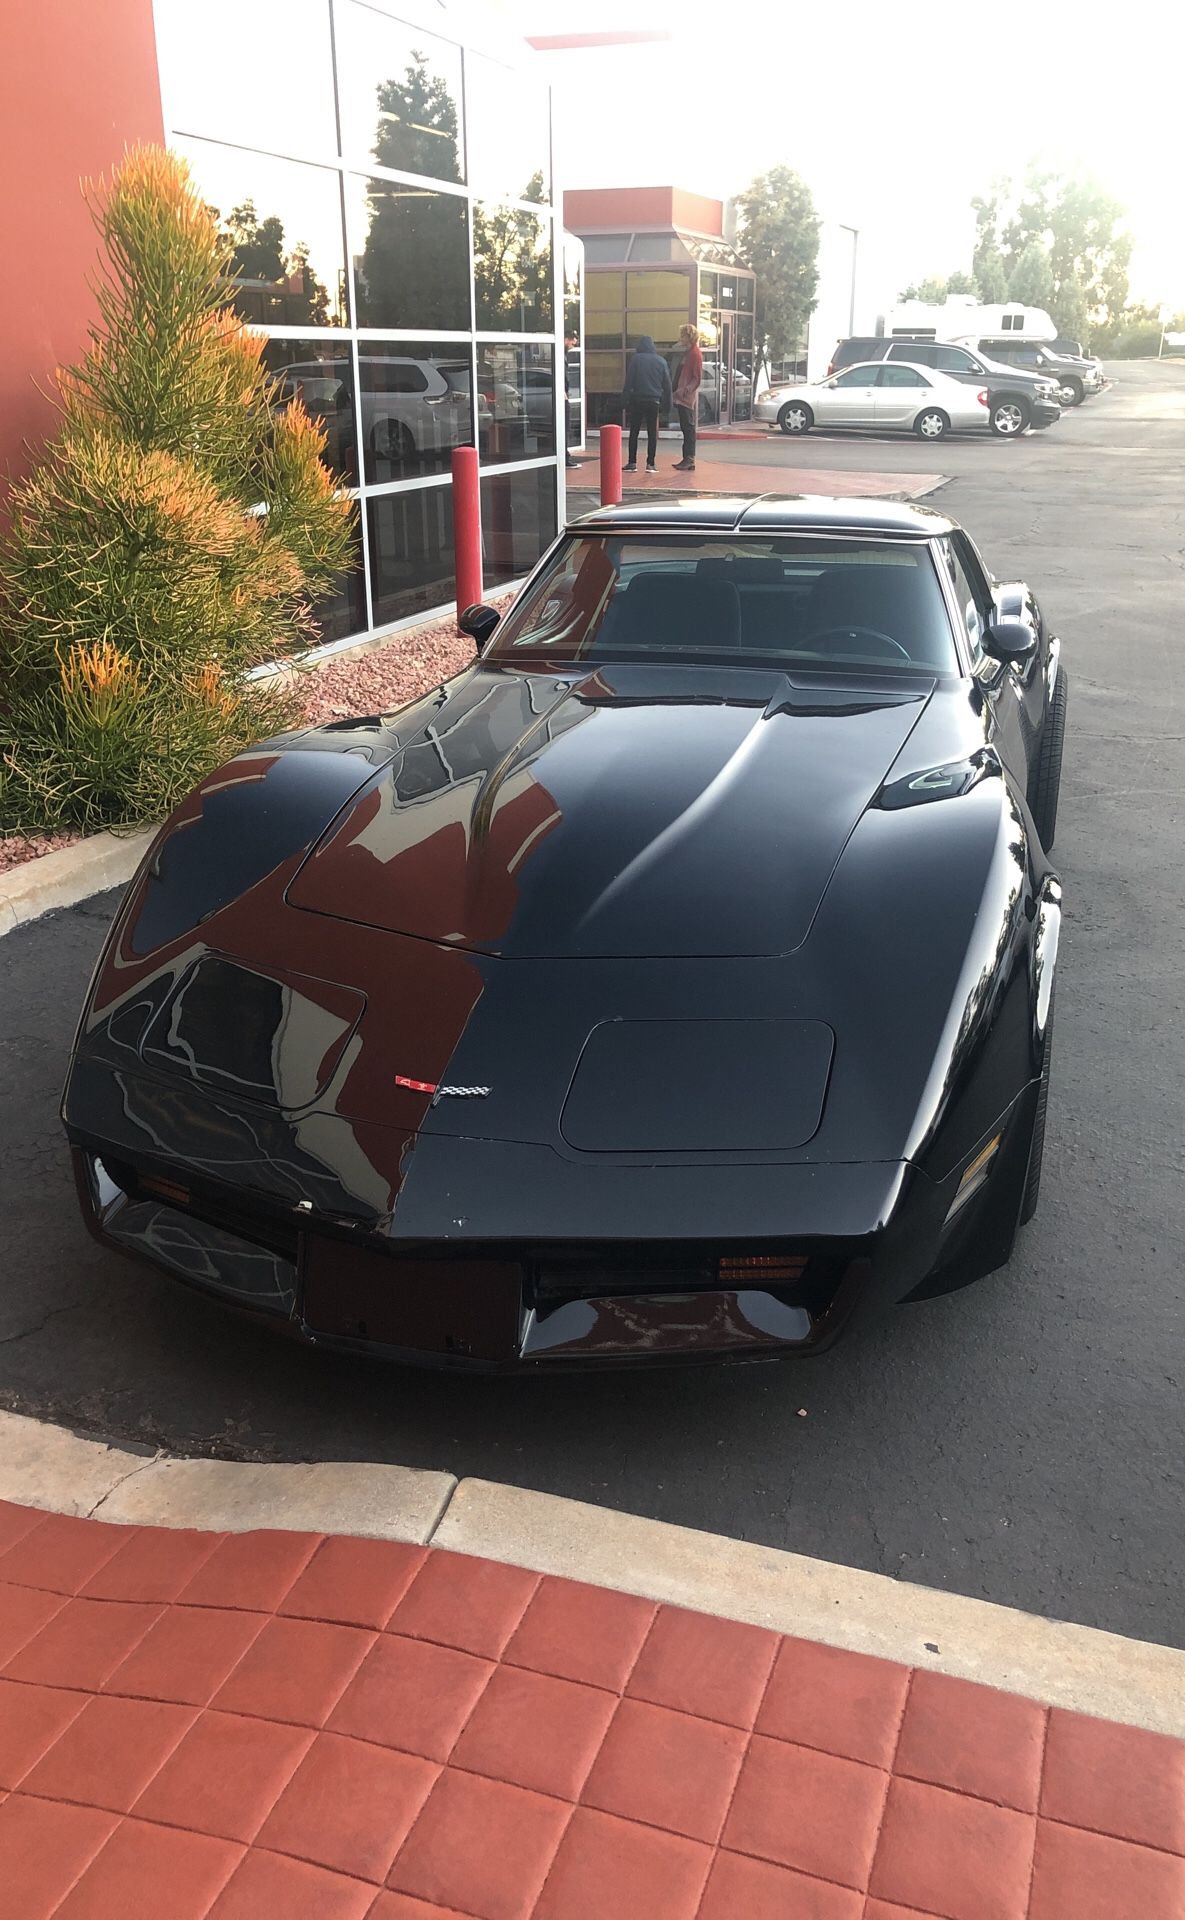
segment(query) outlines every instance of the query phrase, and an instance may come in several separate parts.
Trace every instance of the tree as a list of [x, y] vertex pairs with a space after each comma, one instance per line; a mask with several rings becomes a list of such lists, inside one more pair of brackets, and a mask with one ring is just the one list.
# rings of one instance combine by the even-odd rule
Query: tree
[[985, 305], [1003, 304], [1006, 300], [1008, 289], [1007, 277], [1002, 255], [992, 246], [979, 251], [974, 267], [974, 284], [980, 300]]
[[[374, 177], [368, 185], [369, 225], [357, 277], [358, 319], [362, 325], [466, 328], [469, 323], [468, 268], [465, 201], [455, 196], [411, 189]], [[379, 114], [373, 151], [375, 159], [386, 167], [443, 179], [460, 180], [457, 107], [444, 81], [429, 75], [425, 56], [414, 51], [402, 79], [386, 79], [375, 89]]]
[[[329, 291], [312, 270], [308, 245], [299, 241], [286, 253], [283, 222], [275, 215], [259, 219], [254, 202], [249, 198], [234, 208], [222, 224], [222, 231], [231, 248], [226, 272], [235, 285], [235, 305], [244, 319], [255, 322], [281, 322], [291, 325], [333, 325], [339, 318], [329, 312]], [[215, 220], [219, 219], [218, 210], [210, 209]]]
[[1057, 327], [1059, 336], [1069, 339], [1083, 341], [1090, 337], [1091, 330], [1090, 319], [1085, 295], [1077, 280], [1066, 280], [1056, 293], [1049, 309]]
[[739, 251], [756, 276], [755, 310], [757, 358], [781, 359], [795, 353], [817, 299], [818, 277], [817, 267], [820, 224], [809, 188], [793, 170], [781, 165], [756, 178], [737, 199]]
[[946, 282], [935, 277], [930, 277], [919, 283], [913, 283], [901, 293], [900, 298], [902, 302], [915, 301], [924, 303], [941, 305], [945, 301], [947, 290]]
[[975, 294], [977, 288], [971, 276], [958, 270], [944, 280], [937, 277], [931, 277], [919, 283], [913, 283], [899, 294], [900, 301], [920, 301], [927, 304], [943, 304], [950, 295]]
[[402, 79], [388, 78], [377, 85], [378, 124], [372, 152], [377, 163], [393, 169], [443, 180], [461, 181], [457, 106], [445, 80], [429, 75], [426, 56], [414, 50]]
[[82, 362], [58, 375], [63, 427], [33, 473], [14, 488], [0, 560], [0, 823], [19, 830], [126, 823], [159, 817], [211, 767], [286, 722], [295, 700], [285, 681], [250, 680], [246, 669], [298, 653], [319, 637], [312, 605], [350, 562], [355, 511], [321, 461], [325, 435], [297, 403], [280, 408], [276, 384], [262, 367], [263, 338], [248, 332], [225, 303], [233, 246], [193, 189], [183, 160], [160, 149], [140, 148], [129, 153], [110, 183], [88, 191], [107, 257], [95, 291], [100, 315]]
[[[550, 325], [552, 306], [551, 259], [540, 217], [509, 204], [490, 206], [476, 202], [473, 215], [473, 251], [476, 318], [478, 329], [522, 331]], [[542, 192], [542, 173], [534, 173], [519, 198], [536, 200]]]
[[1092, 324], [1106, 325], [1119, 318], [1127, 301], [1131, 238], [1122, 227], [1123, 209], [1094, 179], [1071, 178], [1032, 165], [1020, 183], [995, 182], [989, 193], [972, 201], [977, 223], [975, 271], [983, 289], [986, 264], [995, 256], [1001, 260], [1009, 280], [1029, 246], [1037, 246], [1047, 259], [1053, 282], [1052, 302], [1059, 305], [1064, 291], [1072, 310], [1077, 304], [1076, 288]]
[[1051, 307], [1055, 300], [1056, 290], [1053, 275], [1048, 256], [1043, 246], [1038, 241], [1030, 241], [1016, 259], [1008, 277], [1008, 300], [1019, 305], [1045, 310]]

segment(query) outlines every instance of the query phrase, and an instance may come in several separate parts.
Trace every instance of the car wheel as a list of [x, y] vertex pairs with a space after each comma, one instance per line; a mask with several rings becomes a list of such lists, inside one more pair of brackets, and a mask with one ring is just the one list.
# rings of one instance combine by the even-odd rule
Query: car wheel
[[990, 417], [991, 431], [999, 437], [1014, 437], [1023, 432], [1030, 422], [1030, 410], [1022, 400], [1006, 400], [998, 403], [993, 407]]
[[940, 409], [931, 407], [920, 413], [915, 422], [915, 432], [922, 440], [937, 441], [944, 438], [949, 429], [949, 419]]
[[1054, 1000], [1052, 994], [1047, 1018], [1044, 1051], [1032, 1132], [1027, 1173], [1020, 1215], [1020, 1225], [1026, 1225], [1037, 1212], [1041, 1182], [1051, 1067]]
[[371, 448], [376, 458], [395, 466], [405, 466], [411, 462], [417, 452], [413, 435], [403, 422], [384, 418], [376, 422], [371, 434]]
[[805, 402], [792, 402], [783, 406], [778, 415], [778, 425], [783, 433], [790, 434], [806, 432], [814, 425], [814, 418], [811, 408]]
[[1080, 379], [1074, 376], [1066, 376], [1059, 385], [1059, 401], [1065, 408], [1080, 405], [1086, 395], [1083, 383]]
[[1068, 695], [1068, 676], [1063, 670], [1058, 673], [1052, 704], [1048, 713], [1042, 737], [1031, 810], [1043, 848], [1048, 852], [1053, 848], [1056, 830]]

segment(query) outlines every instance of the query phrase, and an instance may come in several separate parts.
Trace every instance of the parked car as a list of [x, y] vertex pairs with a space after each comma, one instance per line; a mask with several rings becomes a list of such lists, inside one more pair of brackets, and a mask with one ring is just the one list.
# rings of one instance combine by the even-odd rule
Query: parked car
[[[403, 355], [361, 353], [359, 358], [362, 438], [373, 478], [377, 463], [401, 469], [413, 466], [420, 457], [439, 454], [472, 442], [472, 414], [469, 361], [449, 364]], [[299, 392], [308, 411], [352, 441], [355, 424], [351, 372], [337, 365], [312, 361], [291, 364], [281, 371], [279, 396], [282, 402]], [[478, 424], [484, 427], [489, 412], [479, 400]]]
[[211, 1297], [320, 1346], [442, 1366], [550, 1369], [631, 1360], [808, 1353], [836, 1338], [856, 1312], [956, 1289], [1003, 1265], [1040, 1195], [1061, 900], [1052, 865], [1066, 700], [1060, 649], [1026, 585], [993, 581], [966, 532], [941, 512], [886, 501], [710, 497], [681, 505], [630, 502], [580, 520], [551, 548], [507, 616], [476, 606], [461, 621], [480, 649], [473, 666], [403, 711], [291, 733], [244, 752], [200, 785], [156, 836], [116, 915], [87, 996], [68, 1070], [63, 1111], [85, 1221], [99, 1239]]
[[1014, 367], [1044, 374], [1057, 380], [1061, 405], [1068, 407], [1079, 405], [1086, 397], [1102, 390], [1105, 380], [1101, 363], [1096, 360], [1072, 357], [1056, 352], [1051, 343], [1005, 335], [980, 338], [971, 344], [990, 357]]
[[754, 404], [753, 418], [776, 424], [787, 434], [806, 432], [815, 426], [912, 431], [925, 440], [938, 441], [950, 430], [987, 430], [990, 421], [987, 389], [974, 390], [936, 369], [895, 362], [867, 362], [848, 367], [822, 382], [770, 389]]
[[990, 428], [1000, 437], [1013, 437], [1029, 427], [1044, 428], [1060, 419], [1057, 382], [1052, 377], [1008, 367], [988, 360], [967, 346], [935, 341], [884, 336], [853, 338], [839, 342], [832, 357], [830, 372], [860, 361], [895, 360], [937, 369], [968, 385], [987, 386]]

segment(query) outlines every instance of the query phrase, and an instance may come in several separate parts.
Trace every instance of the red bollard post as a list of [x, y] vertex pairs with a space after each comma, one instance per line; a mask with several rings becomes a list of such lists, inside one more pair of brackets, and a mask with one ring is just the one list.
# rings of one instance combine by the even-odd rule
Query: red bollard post
[[483, 596], [481, 520], [478, 452], [474, 446], [462, 446], [454, 449], [451, 456], [453, 517], [455, 553], [456, 602], [458, 616], [467, 606], [480, 602]]
[[600, 428], [600, 504], [607, 506], [619, 504], [622, 498], [622, 428], [618, 425], [605, 424]]

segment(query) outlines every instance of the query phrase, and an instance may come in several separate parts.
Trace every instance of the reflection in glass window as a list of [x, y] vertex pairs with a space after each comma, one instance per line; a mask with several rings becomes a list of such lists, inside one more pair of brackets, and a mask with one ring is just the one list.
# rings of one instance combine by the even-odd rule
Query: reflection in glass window
[[754, 310], [755, 288], [755, 281], [751, 278], [743, 277], [738, 280], [738, 302], [740, 310], [750, 313]]
[[689, 304], [689, 275], [678, 271], [631, 272], [627, 276], [627, 303], [630, 308], [677, 310], [686, 318]]
[[388, 329], [414, 327], [467, 331], [470, 324], [467, 217], [466, 201], [456, 195], [375, 178], [348, 180], [350, 244], [359, 327]]
[[528, 574], [557, 533], [555, 483], [553, 469], [547, 468], [515, 474], [506, 473], [481, 480], [481, 504], [484, 582], [488, 589]]
[[369, 498], [365, 507], [369, 542], [374, 623], [383, 625], [440, 605], [452, 597], [455, 590], [455, 552], [450, 485], [432, 485]]
[[526, 74], [469, 51], [465, 55], [466, 115], [470, 183], [491, 199], [507, 198], [545, 204], [551, 200], [549, 103], [547, 91]]
[[581, 313], [583, 270], [583, 247], [575, 237], [565, 234], [562, 240], [562, 258], [564, 285], [564, 335], [579, 337], [581, 330]]
[[307, 413], [324, 429], [326, 436], [325, 461], [351, 486], [358, 485], [358, 476], [351, 349], [344, 341], [292, 340], [271, 336], [264, 345], [263, 360], [266, 367], [279, 381], [276, 404], [282, 407], [294, 398], [300, 399]]
[[464, 179], [461, 121], [461, 50], [352, 0], [337, 7], [337, 53], [342, 152], [353, 159], [373, 160], [390, 169], [458, 182]]
[[363, 451], [367, 482], [374, 484], [449, 471], [453, 448], [473, 443], [472, 372], [468, 345], [398, 341], [387, 343], [365, 340], [359, 345], [359, 374]]
[[634, 235], [629, 256], [631, 261], [670, 261], [680, 257], [682, 250], [673, 234], [655, 234], [639, 233]]
[[733, 420], [738, 421], [750, 419], [752, 413], [754, 356], [751, 350], [737, 350], [735, 357], [733, 380]]
[[629, 316], [626, 345], [631, 349], [636, 348], [643, 337], [649, 335], [661, 352], [674, 346], [678, 342], [680, 326], [686, 322], [686, 311], [679, 312], [632, 310]]
[[719, 290], [718, 303], [721, 308], [728, 309], [737, 307], [738, 282], [736, 278], [722, 273], [719, 277]]
[[618, 352], [597, 352], [589, 351], [586, 356], [586, 379], [588, 391], [620, 395], [623, 389], [625, 376], [625, 355]]
[[627, 234], [615, 235], [588, 235], [584, 241], [586, 261], [593, 264], [618, 262], [624, 259], [630, 244], [631, 236]]
[[479, 448], [483, 463], [493, 464], [554, 455], [556, 449], [554, 352], [552, 346], [478, 344]]
[[323, 644], [367, 631], [368, 623], [360, 531], [356, 531], [354, 564], [335, 584], [331, 591], [314, 602], [312, 610], [320, 628], [319, 639]]
[[296, 156], [328, 156], [337, 150], [328, 0], [283, 0], [283, 4], [245, 5], [238, 0], [155, 0], [154, 13], [158, 64], [174, 127], [181, 132]]
[[340, 175], [326, 169], [190, 139], [172, 142], [188, 163], [195, 183], [232, 245], [233, 306], [244, 320], [256, 324], [287, 326], [333, 326], [347, 323]]
[[529, 332], [550, 330], [553, 324], [551, 221], [514, 207], [475, 202], [473, 212], [473, 245], [476, 324], [479, 331]]

